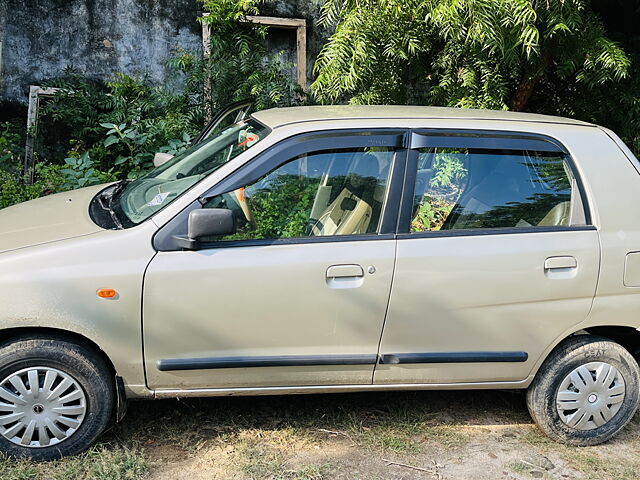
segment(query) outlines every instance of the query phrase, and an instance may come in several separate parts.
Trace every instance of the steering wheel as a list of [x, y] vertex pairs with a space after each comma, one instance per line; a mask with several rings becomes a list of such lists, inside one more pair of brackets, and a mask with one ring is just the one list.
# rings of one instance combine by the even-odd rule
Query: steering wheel
[[323, 223], [318, 219], [311, 218], [306, 222], [305, 229], [305, 235], [310, 236], [321, 236], [324, 229]]

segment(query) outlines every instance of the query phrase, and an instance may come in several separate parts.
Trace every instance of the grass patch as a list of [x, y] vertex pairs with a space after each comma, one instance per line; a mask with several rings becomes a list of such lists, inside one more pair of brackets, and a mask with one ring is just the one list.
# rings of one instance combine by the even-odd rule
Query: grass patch
[[520, 435], [521, 440], [534, 447], [549, 448], [559, 447], [562, 445], [553, 440], [542, 432], [539, 428], [536, 427], [526, 428], [521, 436]]
[[286, 462], [283, 456], [280, 452], [265, 449], [258, 447], [243, 446], [239, 451], [240, 470], [251, 479], [288, 480], [321, 480], [328, 478], [329, 468], [329, 464], [306, 464], [293, 468]]
[[330, 478], [330, 466], [327, 464], [310, 464], [306, 465], [303, 465], [299, 467], [291, 472], [291, 480], [322, 480], [326, 478]]
[[530, 467], [525, 464], [521, 462], [515, 462], [509, 465], [512, 471], [518, 474], [523, 474], [527, 472]]
[[403, 431], [391, 430], [384, 427], [377, 427], [366, 429], [352, 435], [354, 439], [365, 446], [372, 448], [378, 448], [382, 450], [408, 454], [411, 453], [415, 454], [421, 452], [421, 445]]
[[139, 451], [122, 447], [108, 448], [101, 446], [97, 446], [80, 455], [46, 463], [37, 463], [21, 459], [17, 460], [4, 457], [0, 457], [0, 479], [5, 480], [66, 480], [70, 479], [79, 480], [135, 480], [143, 478], [148, 470], [148, 464], [146, 458]]
[[451, 448], [459, 447], [468, 442], [468, 434], [464, 429], [458, 425], [438, 425], [436, 426], [426, 426], [421, 432], [425, 439], [442, 445]]
[[262, 449], [247, 447], [243, 447], [240, 451], [240, 465], [241, 469], [249, 478], [254, 479], [270, 478], [271, 479], [281, 479], [285, 478], [288, 468], [283, 458], [279, 453], [266, 451]]
[[[524, 442], [542, 452], [554, 452], [562, 457], [570, 467], [582, 473], [586, 479], [599, 480], [609, 479], [616, 480], [636, 480], [638, 476], [638, 469], [640, 469], [640, 459], [636, 459], [635, 454], [630, 458], [623, 452], [619, 452], [609, 444], [592, 447], [576, 447], [561, 444], [549, 438], [537, 428], [531, 428], [520, 437]], [[633, 431], [626, 431], [621, 434], [627, 437], [627, 443], [637, 442], [637, 434]], [[626, 428], [632, 430], [633, 424]]]
[[581, 472], [587, 479], [600, 480], [608, 479], [623, 480], [637, 480], [640, 466], [640, 461], [625, 461], [602, 451], [597, 447], [578, 448], [564, 447], [562, 455], [572, 467]]

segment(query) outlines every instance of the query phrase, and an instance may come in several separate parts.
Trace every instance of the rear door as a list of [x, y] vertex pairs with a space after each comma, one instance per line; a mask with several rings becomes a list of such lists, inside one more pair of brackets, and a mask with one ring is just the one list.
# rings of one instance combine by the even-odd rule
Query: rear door
[[588, 315], [596, 287], [599, 263], [599, 243], [596, 229], [591, 223], [580, 180], [572, 160], [563, 147], [552, 139], [528, 134], [467, 131], [425, 131], [412, 134], [406, 189], [398, 243], [396, 267], [389, 308], [380, 348], [381, 363], [376, 367], [374, 383], [450, 383], [524, 380], [542, 353], [554, 340]]

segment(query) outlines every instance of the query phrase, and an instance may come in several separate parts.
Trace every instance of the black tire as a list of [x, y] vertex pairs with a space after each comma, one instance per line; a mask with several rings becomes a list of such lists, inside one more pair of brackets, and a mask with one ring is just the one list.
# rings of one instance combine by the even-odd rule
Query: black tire
[[115, 395], [114, 378], [103, 358], [91, 348], [60, 339], [28, 336], [0, 344], [0, 382], [19, 371], [32, 367], [47, 367], [64, 373], [76, 381], [84, 393], [86, 409], [80, 426], [65, 439], [54, 445], [34, 447], [21, 446], [7, 439], [1, 432], [8, 431], [0, 425], [0, 451], [9, 456], [44, 461], [52, 460], [79, 453], [89, 447], [102, 432], [110, 420], [113, 411]]
[[[603, 337], [587, 335], [579, 335], [563, 341], [546, 359], [527, 392], [527, 403], [530, 414], [539, 427], [549, 436], [555, 440], [567, 444], [579, 446], [596, 445], [607, 441], [617, 434], [633, 417], [638, 407], [640, 386], [640, 370], [636, 361], [630, 353], [620, 345]], [[556, 406], [556, 396], [564, 379], [575, 369], [591, 362], [603, 362], [615, 367], [622, 376], [625, 386], [624, 398], [618, 411], [604, 424], [591, 429], [581, 429], [573, 428], [563, 421]]]

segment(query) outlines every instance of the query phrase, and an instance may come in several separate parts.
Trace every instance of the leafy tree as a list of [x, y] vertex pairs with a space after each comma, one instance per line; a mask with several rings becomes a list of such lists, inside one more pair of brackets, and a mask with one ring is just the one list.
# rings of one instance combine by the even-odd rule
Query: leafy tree
[[245, 22], [247, 15], [259, 15], [259, 6], [269, 0], [201, 0], [208, 15], [201, 20], [210, 30], [210, 41], [208, 47], [208, 57], [203, 61], [202, 81], [206, 83], [206, 95], [210, 109], [214, 111], [232, 102], [253, 97], [257, 110], [277, 106], [286, 106], [297, 103], [301, 100], [303, 93], [287, 70], [290, 66], [283, 63], [278, 55], [269, 59], [266, 44], [267, 27]]
[[640, 36], [625, 39], [624, 48], [629, 53], [631, 64], [627, 78], [610, 84], [605, 88], [589, 88], [585, 85], [580, 83], [568, 84], [561, 79], [554, 75], [540, 83], [529, 104], [531, 110], [575, 118], [598, 124], [604, 125], [616, 132], [636, 155], [640, 158]]
[[324, 103], [347, 99], [354, 103], [420, 103], [481, 108], [524, 110], [539, 84], [552, 75], [569, 84], [581, 84], [591, 88], [626, 77], [630, 62], [623, 50], [607, 37], [602, 23], [590, 9], [586, 0], [323, 0], [322, 22], [335, 26], [335, 32], [320, 54], [316, 64], [317, 79], [313, 85], [315, 96]]

